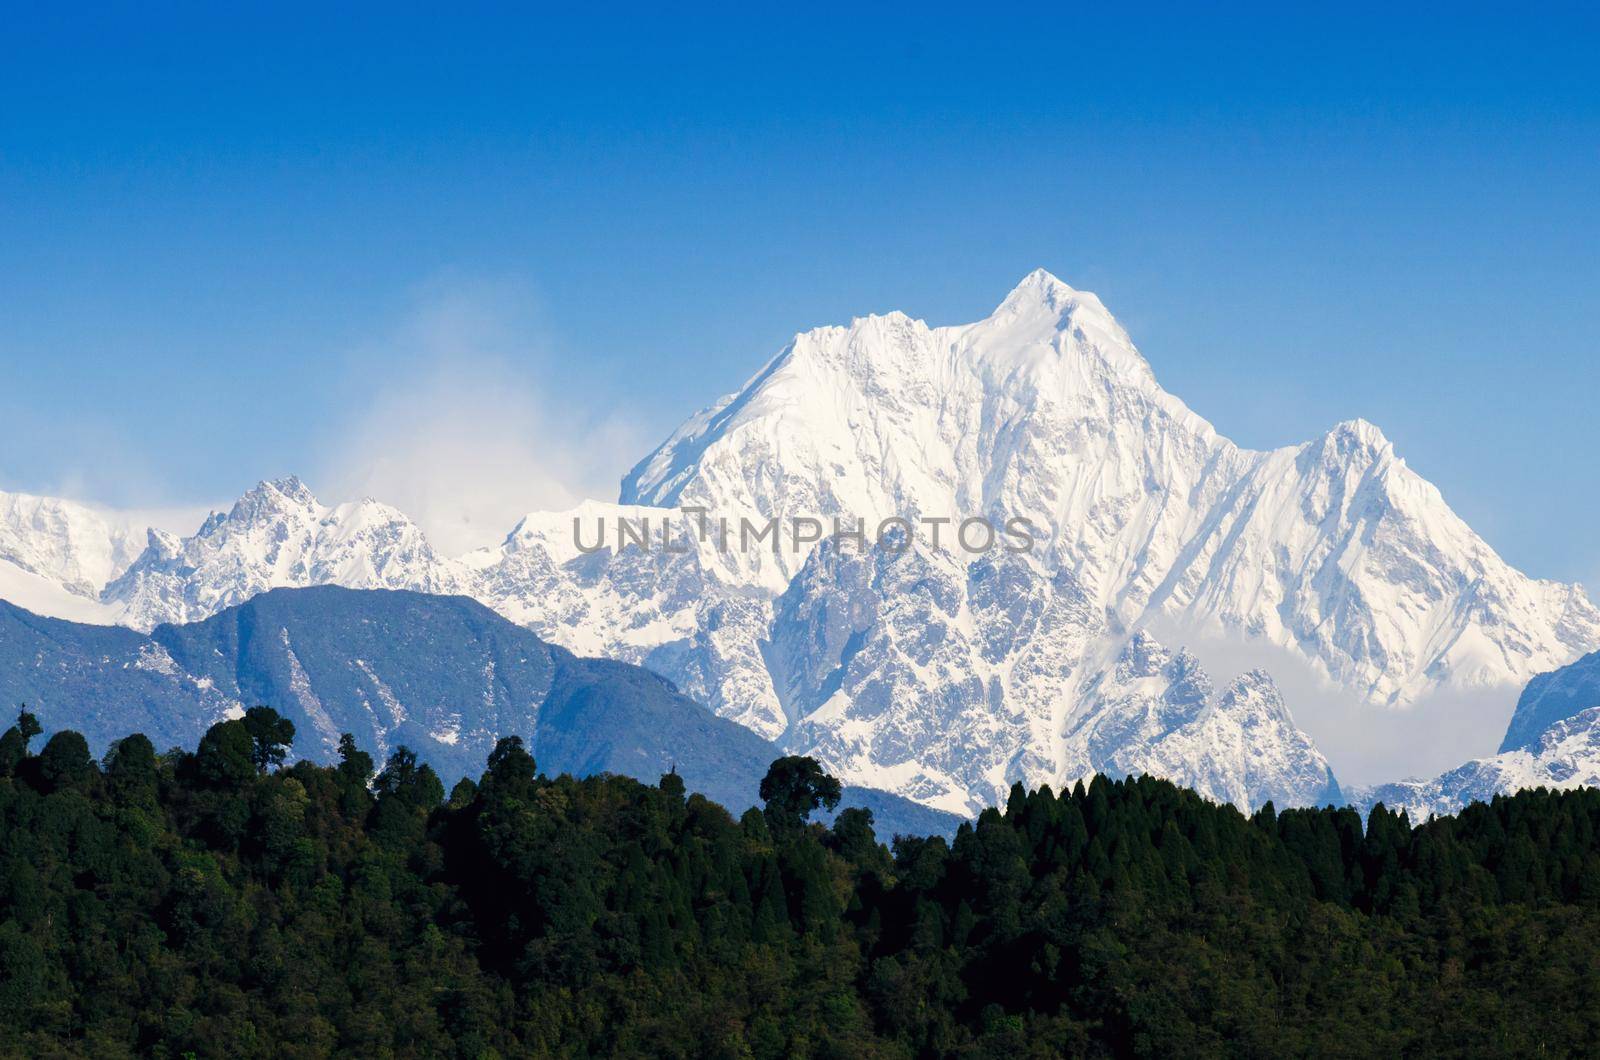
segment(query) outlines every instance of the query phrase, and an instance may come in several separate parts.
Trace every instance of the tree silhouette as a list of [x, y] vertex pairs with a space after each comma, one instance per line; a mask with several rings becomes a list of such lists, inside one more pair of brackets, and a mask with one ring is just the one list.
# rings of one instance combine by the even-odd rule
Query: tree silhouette
[[243, 721], [252, 743], [251, 760], [259, 772], [267, 772], [283, 763], [295, 737], [295, 726], [287, 719], [282, 717], [274, 710], [265, 706], [255, 706], [246, 711]]
[[838, 780], [826, 774], [815, 759], [802, 756], [787, 756], [774, 761], [760, 784], [759, 794], [765, 805], [765, 814], [770, 828], [777, 835], [789, 835], [803, 827], [810, 814], [820, 807], [830, 811], [841, 801], [841, 786]]

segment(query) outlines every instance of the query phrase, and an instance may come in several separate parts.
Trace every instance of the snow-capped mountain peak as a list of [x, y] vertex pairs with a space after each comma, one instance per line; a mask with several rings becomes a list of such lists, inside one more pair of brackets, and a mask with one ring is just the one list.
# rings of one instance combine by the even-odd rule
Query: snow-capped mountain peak
[[1094, 293], [1077, 290], [1042, 268], [1034, 270], [1020, 281], [986, 320], [968, 327], [1009, 328], [1025, 325], [1060, 332], [1076, 331], [1125, 347], [1133, 346], [1128, 335]]
[[[1026, 276], [990, 317], [972, 324], [933, 328], [902, 316], [873, 317], [801, 334], [738, 393], [690, 420], [624, 480], [623, 499], [633, 504], [694, 504], [741, 519], [812, 513], [878, 520], [892, 516], [1025, 518], [1039, 530], [1047, 564], [1062, 563], [1125, 628], [1174, 618], [1272, 642], [1302, 656], [1329, 680], [1373, 701], [1403, 705], [1440, 686], [1514, 686], [1600, 642], [1600, 612], [1574, 589], [1535, 583], [1506, 565], [1397, 454], [1380, 429], [1363, 419], [1345, 421], [1310, 443], [1269, 452], [1244, 451], [1159, 386], [1147, 363], [1099, 300], [1039, 270]], [[780, 592], [800, 569], [804, 555], [733, 559], [730, 576]]]
[[237, 525], [245, 522], [271, 520], [291, 512], [314, 515], [320, 506], [312, 493], [297, 476], [290, 475], [274, 480], [263, 480], [240, 497], [228, 514], [228, 520]]
[[101, 586], [125, 569], [138, 554], [144, 533], [129, 521], [77, 502], [20, 493], [0, 492], [0, 560], [27, 572], [56, 583], [71, 592], [88, 598], [97, 594]]
[[1372, 451], [1383, 451], [1392, 449], [1392, 445], [1378, 426], [1360, 417], [1339, 422], [1328, 432], [1327, 439], [1353, 447], [1363, 447]]
[[[1039, 270], [1026, 276], [984, 320], [940, 327], [894, 312], [801, 332], [737, 391], [690, 418], [623, 480], [620, 506], [591, 501], [568, 513], [531, 513], [499, 545], [456, 560], [439, 556], [404, 515], [371, 499], [327, 508], [295, 477], [262, 483], [188, 539], [160, 537], [103, 594], [129, 625], [198, 618], [271, 587], [330, 583], [468, 593], [567, 648], [646, 664], [716, 711], [841, 773], [938, 806], [969, 811], [997, 797], [1016, 779], [1057, 782], [1094, 770], [1159, 772], [1239, 803], [1311, 801], [1337, 790], [1326, 761], [1296, 724], [1276, 685], [1252, 660], [1218, 689], [1183, 645], [1187, 635], [1223, 638], [1231, 657], [1268, 647], [1371, 709], [1401, 708], [1437, 690], [1510, 688], [1600, 645], [1600, 613], [1577, 587], [1533, 581], [1505, 564], [1368, 421], [1350, 420], [1303, 444], [1258, 453], [1235, 445], [1158, 383], [1150, 366], [1099, 299]], [[887, 519], [948, 520], [942, 545], [919, 533], [905, 552], [848, 550], [826, 540], [802, 548], [624, 547], [616, 535], [618, 519], [656, 535], [684, 507], [702, 508], [713, 525], [813, 516], [874, 529]], [[1030, 526], [1032, 547], [1023, 554], [954, 548], [950, 526], [972, 518]]]
[[[158, 528], [152, 527], [147, 530], [146, 550], [140, 554], [139, 559], [155, 559], [170, 560], [182, 554], [185, 539], [175, 533]], [[196, 536], [206, 537], [215, 532], [223, 518], [219, 513], [213, 513], [202, 525]]]
[[369, 499], [327, 507], [295, 476], [260, 483], [241, 497], [225, 516], [214, 512], [194, 536], [182, 539], [152, 531], [146, 552], [103, 590], [103, 601], [118, 608], [125, 623], [141, 628], [202, 618], [269, 589], [333, 583], [355, 588], [412, 588], [438, 592], [460, 592], [464, 584], [459, 565], [435, 553], [422, 531], [396, 509]]

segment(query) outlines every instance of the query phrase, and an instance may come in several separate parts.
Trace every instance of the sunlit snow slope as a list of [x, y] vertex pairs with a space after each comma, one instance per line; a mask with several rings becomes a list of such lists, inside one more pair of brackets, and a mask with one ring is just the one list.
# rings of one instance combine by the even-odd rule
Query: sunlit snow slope
[[[999, 800], [1012, 781], [1064, 783], [1093, 771], [1162, 773], [1237, 804], [1318, 802], [1339, 792], [1330, 770], [1264, 669], [1209, 675], [1169, 632], [1164, 645], [1153, 630], [1190, 629], [1300, 660], [1337, 694], [1385, 711], [1453, 690], [1507, 691], [1600, 645], [1600, 614], [1578, 587], [1531, 580], [1508, 566], [1401, 460], [1376, 426], [1352, 420], [1307, 443], [1265, 453], [1240, 449], [1158, 384], [1148, 364], [1100, 301], [1039, 270], [1025, 278], [985, 320], [937, 329], [895, 312], [801, 333], [740, 390], [693, 417], [625, 477], [620, 506], [593, 501], [572, 512], [529, 514], [500, 545], [456, 558], [439, 556], [405, 515], [372, 500], [326, 507], [294, 478], [261, 485], [187, 539], [154, 532], [143, 555], [99, 584], [109, 615], [138, 628], [202, 618], [272, 587], [329, 583], [469, 594], [559, 645], [648, 665], [718, 713], [794, 750], [815, 754], [840, 775], [962, 813]], [[920, 531], [903, 552], [866, 551], [835, 541], [812, 548], [726, 549], [684, 533], [683, 506], [732, 522], [814, 516], [873, 526], [890, 517], [948, 519], [941, 548]], [[1039, 538], [1031, 554], [951, 549], [953, 525], [968, 517], [1027, 520]], [[648, 525], [653, 547], [584, 552], [574, 545], [574, 519], [588, 538], [620, 517]], [[12, 518], [15, 555], [55, 555], [50, 528]], [[57, 563], [49, 576], [64, 584], [88, 568]], [[671, 518], [678, 552], [663, 551], [658, 532]]]

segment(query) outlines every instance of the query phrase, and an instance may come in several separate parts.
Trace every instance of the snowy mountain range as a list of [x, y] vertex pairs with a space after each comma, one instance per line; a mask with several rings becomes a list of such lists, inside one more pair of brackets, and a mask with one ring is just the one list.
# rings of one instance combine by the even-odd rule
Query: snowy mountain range
[[[815, 754], [838, 775], [961, 814], [998, 801], [1012, 782], [1065, 784], [1093, 772], [1156, 772], [1242, 806], [1319, 802], [1340, 792], [1327, 761], [1296, 723], [1266, 668], [1211, 676], [1181, 643], [1192, 633], [1298, 661], [1335, 693], [1377, 711], [1403, 710], [1423, 697], [1516, 688], [1600, 646], [1600, 613], [1577, 586], [1533, 580], [1506, 565], [1397, 454], [1375, 426], [1353, 420], [1306, 444], [1261, 453], [1238, 447], [1158, 385], [1148, 364], [1099, 300], [1040, 271], [1027, 276], [990, 316], [973, 324], [935, 328], [896, 312], [800, 333], [743, 387], [690, 419], [624, 478], [619, 504], [590, 502], [571, 512], [529, 514], [499, 545], [458, 557], [440, 556], [404, 514], [371, 500], [325, 507], [295, 478], [261, 484], [186, 539], [152, 530], [142, 553], [63, 502], [42, 522], [24, 498], [0, 506], [0, 567], [47, 583], [70, 605], [139, 629], [202, 618], [273, 587], [325, 584], [468, 594], [558, 645], [648, 666], [718, 713], [794, 751]], [[847, 538], [798, 547], [726, 547], [699, 526], [800, 518], [870, 527], [901, 517], [913, 528], [900, 549], [862, 548]], [[1035, 538], [1032, 551], [965, 551], [950, 542], [963, 519], [1025, 520]], [[653, 547], [617, 546], [617, 521], [647, 531]], [[607, 548], [583, 549], [604, 528]]]
[[55, 498], [0, 492], [0, 599], [60, 617], [104, 622], [113, 620], [111, 610], [100, 605], [99, 597], [106, 584], [138, 557], [145, 543], [146, 531], [126, 520], [88, 506]]
[[1415, 821], [1451, 813], [1467, 803], [1526, 788], [1543, 787], [1559, 790], [1582, 786], [1600, 786], [1600, 655], [1598, 651], [1558, 670], [1533, 678], [1520, 696], [1499, 753], [1468, 762], [1435, 778], [1408, 780], [1353, 790], [1348, 794], [1357, 805], [1369, 806], [1380, 801], [1392, 809], [1405, 809]]

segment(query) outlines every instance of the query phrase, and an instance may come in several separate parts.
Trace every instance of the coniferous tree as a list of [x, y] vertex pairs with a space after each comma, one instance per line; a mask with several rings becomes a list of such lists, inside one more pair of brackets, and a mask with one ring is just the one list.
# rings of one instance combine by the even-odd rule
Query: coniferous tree
[[266, 772], [281, 765], [294, 739], [295, 729], [291, 721], [280, 716], [277, 712], [266, 706], [256, 706], [247, 710], [242, 720], [252, 742], [251, 758], [258, 771]]
[[828, 827], [805, 818], [835, 803], [836, 781], [802, 759], [775, 762], [762, 809], [735, 817], [666, 774], [653, 787], [620, 777], [542, 777], [520, 738], [499, 741], [479, 782], [460, 781], [445, 802], [439, 778], [407, 748], [397, 748], [377, 775], [352, 737], [341, 740], [339, 765], [274, 768], [244, 718], [212, 726], [193, 754], [160, 755], [138, 734], [115, 743], [97, 768], [79, 734], [63, 730], [32, 756], [20, 725], [0, 746], [16, 750], [0, 780], [0, 1055], [666, 1055], [671, 1056], [1590, 1055], [1600, 1021], [1600, 791], [1524, 792], [1419, 825], [1387, 810], [1266, 810], [1247, 816], [1151, 777], [1094, 780], [1064, 793], [1023, 789], [946, 839], [902, 836], [880, 845], [868, 811], [845, 808]]
[[828, 776], [814, 759], [801, 756], [789, 756], [774, 761], [760, 784], [759, 794], [764, 803], [767, 822], [776, 835], [790, 835], [802, 827], [811, 813], [818, 809], [833, 810], [841, 798], [841, 787], [837, 779]]

